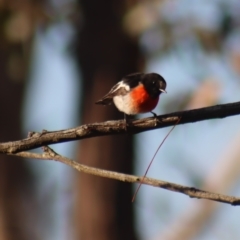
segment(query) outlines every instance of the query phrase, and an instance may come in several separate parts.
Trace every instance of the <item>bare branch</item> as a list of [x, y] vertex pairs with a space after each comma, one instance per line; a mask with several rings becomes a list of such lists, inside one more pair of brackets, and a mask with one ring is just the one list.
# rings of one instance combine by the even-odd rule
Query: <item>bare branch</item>
[[[12, 142], [0, 143], [0, 153], [23, 157], [58, 161], [66, 164], [81, 172], [109, 178], [126, 182], [137, 183], [141, 182], [143, 184], [154, 186], [185, 194], [190, 197], [207, 199], [219, 202], [227, 203], [235, 206], [240, 204], [240, 198], [218, 194], [172, 183], [145, 177], [145, 178], [137, 176], [124, 174], [90, 167], [80, 164], [68, 158], [61, 156], [45, 145], [54, 144], [100, 136], [123, 134], [134, 134], [150, 130], [167, 127], [176, 124], [177, 120], [181, 124], [206, 120], [211, 119], [222, 118], [234, 115], [240, 114], [240, 102], [220, 105], [198, 109], [173, 113], [159, 116], [156, 118], [146, 118], [132, 121], [131, 125], [126, 131], [124, 120], [113, 121], [109, 121], [101, 123], [86, 124], [75, 128], [64, 130], [48, 132], [44, 129], [42, 133], [30, 132], [28, 138]], [[24, 151], [29, 150], [43, 146], [44, 153], [40, 154], [27, 152]]]
[[113, 121], [109, 121], [101, 123], [86, 124], [75, 128], [64, 130], [48, 132], [49, 131], [43, 131], [42, 133], [32, 132], [28, 138], [18, 141], [2, 143], [0, 145], [0, 153], [15, 153], [32, 149], [47, 145], [89, 138], [100, 136], [112, 135], [129, 133], [130, 134], [136, 134], [142, 132], [171, 126], [175, 124], [181, 118], [178, 125], [183, 124], [194, 122], [207, 120], [211, 119], [222, 118], [240, 114], [240, 102], [225, 104], [209, 107], [191, 110], [172, 113], [171, 114], [161, 115], [156, 118], [153, 117], [136, 120], [132, 122], [130, 127], [126, 130], [124, 120]]
[[22, 157], [38, 159], [49, 160], [54, 160], [65, 164], [77, 170], [77, 171], [86, 173], [98, 176], [117, 180], [125, 182], [136, 183], [140, 183], [157, 187], [165, 189], [176, 192], [182, 193], [192, 198], [198, 198], [211, 200], [230, 204], [234, 206], [240, 205], [240, 198], [214, 193], [197, 189], [192, 187], [188, 187], [173, 183], [159, 180], [147, 177], [141, 177], [133, 175], [126, 174], [109, 171], [87, 166], [76, 162], [68, 158], [62, 156], [58, 154], [47, 146], [42, 147], [45, 153], [41, 154], [26, 152], [22, 152], [14, 154], [8, 154]]

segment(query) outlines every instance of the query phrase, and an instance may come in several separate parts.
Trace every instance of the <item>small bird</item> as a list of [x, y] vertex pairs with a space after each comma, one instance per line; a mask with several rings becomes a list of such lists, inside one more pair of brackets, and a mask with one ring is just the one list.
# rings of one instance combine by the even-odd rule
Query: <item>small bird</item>
[[148, 74], [140, 73], [136, 73], [125, 76], [122, 80], [112, 87], [112, 89], [102, 98], [96, 102], [96, 104], [105, 105], [109, 105], [114, 103], [116, 107], [119, 111], [124, 113], [124, 119], [127, 124], [127, 115], [135, 115], [135, 114], [151, 112], [155, 116], [157, 115], [152, 111], [156, 106], [159, 100], [160, 93], [166, 93], [166, 82], [163, 77], [156, 73], [146, 73]]

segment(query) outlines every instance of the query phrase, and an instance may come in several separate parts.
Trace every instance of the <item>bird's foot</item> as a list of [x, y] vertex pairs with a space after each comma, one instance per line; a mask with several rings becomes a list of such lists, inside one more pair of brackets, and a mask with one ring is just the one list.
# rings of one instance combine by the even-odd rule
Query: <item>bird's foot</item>
[[124, 114], [125, 130], [127, 131], [128, 131], [128, 130], [131, 126], [131, 122], [127, 114]]
[[160, 122], [161, 124], [161, 120], [159, 120], [157, 114], [151, 111], [151, 112], [153, 115], [155, 122], [155, 126], [157, 126]]

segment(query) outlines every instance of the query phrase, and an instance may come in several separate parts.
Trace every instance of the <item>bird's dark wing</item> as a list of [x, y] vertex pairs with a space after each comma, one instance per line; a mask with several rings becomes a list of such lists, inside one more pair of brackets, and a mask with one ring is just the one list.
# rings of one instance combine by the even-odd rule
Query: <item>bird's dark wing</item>
[[118, 95], [122, 95], [122, 96], [126, 94], [131, 90], [129, 89], [136, 87], [138, 84], [143, 74], [141, 73], [134, 73], [136, 74], [131, 74], [124, 77], [122, 80], [112, 87], [112, 89], [102, 98], [96, 102], [95, 102], [96, 104], [109, 105], [112, 103], [114, 97]]
[[113, 87], [105, 96], [96, 102], [95, 102], [96, 104], [109, 105], [112, 103], [114, 95], [115, 96], [120, 95], [124, 95], [131, 89], [127, 86], [129, 85], [124, 84], [123, 81], [118, 82], [116, 85], [113, 86]]
[[134, 73], [126, 76], [122, 79], [123, 83], [126, 83], [130, 88], [131, 89], [137, 86], [142, 79], [142, 77], [146, 74], [142, 73]]

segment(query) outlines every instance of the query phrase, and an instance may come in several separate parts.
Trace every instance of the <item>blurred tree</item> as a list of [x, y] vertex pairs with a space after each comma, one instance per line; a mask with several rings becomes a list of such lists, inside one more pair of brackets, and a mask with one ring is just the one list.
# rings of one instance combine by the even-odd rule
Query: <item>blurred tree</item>
[[[0, 94], [0, 110], [1, 114], [0, 123], [0, 141], [6, 141], [21, 139], [21, 113], [25, 86], [31, 47], [31, 41], [36, 21], [40, 16], [40, 14], [34, 14], [42, 9], [36, 1], [16, 1], [4, 0], [0, 2], [0, 74], [1, 81]], [[0, 225], [0, 239], [5, 240], [15, 240], [40, 239], [32, 232], [33, 226], [34, 212], [31, 207], [34, 205], [34, 201], [30, 193], [33, 189], [33, 178], [28, 169], [25, 161], [12, 157], [4, 155], [0, 155], [0, 210], [1, 214]]]
[[[23, 186], [26, 184], [26, 180], [30, 180], [27, 173], [25, 162], [9, 156], [1, 155], [0, 158], [0, 200], [1, 218], [0, 239], [24, 239], [22, 232], [21, 223], [22, 207], [20, 198], [22, 197]], [[21, 122], [20, 120], [22, 103], [23, 96], [24, 84], [22, 77], [19, 78], [19, 81], [14, 81], [9, 75], [7, 70], [10, 63], [11, 54], [18, 53], [16, 46], [5, 46], [1, 45], [0, 48], [0, 66], [1, 64], [0, 73], [1, 82], [0, 95], [0, 109], [1, 113], [0, 124], [0, 130], [1, 134], [0, 141], [8, 141], [20, 138]], [[12, 50], [15, 47], [15, 51]]]
[[[84, 123], [123, 118], [123, 114], [118, 113], [114, 107], [108, 107], [94, 106], [94, 102], [104, 95], [110, 88], [126, 74], [136, 72], [141, 69], [142, 60], [138, 46], [137, 38], [131, 38], [122, 30], [122, 19], [124, 14], [134, 1], [117, 1], [119, 0], [98, 1], [80, 0], [84, 17], [84, 25], [79, 34], [77, 55], [83, 78], [83, 104], [81, 108]], [[132, 192], [132, 185], [116, 181], [100, 178], [91, 175], [81, 174], [77, 186], [80, 190], [77, 203], [77, 223], [80, 230], [80, 234], [78, 239], [91, 240], [136, 239], [134, 227], [133, 206], [131, 202]], [[79, 153], [79, 162], [88, 165], [105, 169], [127, 173], [133, 172], [133, 138], [129, 135], [124, 136], [97, 138], [82, 141]]]

